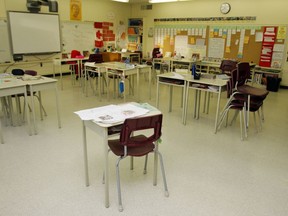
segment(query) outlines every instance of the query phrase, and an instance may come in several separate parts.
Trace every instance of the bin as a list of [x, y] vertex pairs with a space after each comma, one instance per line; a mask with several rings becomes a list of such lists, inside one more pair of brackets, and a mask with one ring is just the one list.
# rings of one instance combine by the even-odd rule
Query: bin
[[265, 88], [269, 91], [277, 92], [279, 88], [281, 80], [281, 78], [268, 76], [267, 79], [267, 88]]

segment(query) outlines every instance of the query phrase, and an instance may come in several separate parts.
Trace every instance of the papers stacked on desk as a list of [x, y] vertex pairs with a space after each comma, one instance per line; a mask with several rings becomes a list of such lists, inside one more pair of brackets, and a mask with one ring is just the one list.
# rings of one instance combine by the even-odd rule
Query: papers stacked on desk
[[83, 110], [75, 112], [82, 120], [92, 120], [96, 122], [111, 124], [119, 122], [123, 122], [125, 119], [130, 118], [137, 117], [143, 115], [144, 115], [149, 112], [149, 110], [129, 103], [130, 104], [113, 105], [109, 105], [101, 107]]

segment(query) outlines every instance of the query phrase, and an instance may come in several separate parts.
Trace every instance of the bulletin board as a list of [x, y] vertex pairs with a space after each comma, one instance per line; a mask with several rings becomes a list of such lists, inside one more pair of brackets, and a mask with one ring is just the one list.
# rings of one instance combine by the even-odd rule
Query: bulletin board
[[[222, 46], [223, 56], [222, 58], [229, 59], [233, 59], [239, 61], [252, 62], [259, 65], [260, 58], [262, 47], [262, 41], [264, 26], [252, 26], [248, 27], [240, 26], [222, 26], [218, 27], [212, 26], [207, 26], [206, 31], [206, 36], [204, 39], [202, 35], [192, 36], [186, 31], [181, 31], [177, 32], [177, 35], [188, 35], [188, 42], [187, 47], [195, 45], [197, 40], [202, 39], [206, 46], [206, 58], [209, 54], [209, 50], [211, 43], [211, 38], [216, 41], [224, 41], [224, 46]], [[174, 53], [175, 48], [175, 36], [171, 40], [171, 36], [166, 36], [163, 41], [163, 53], [168, 52]], [[275, 40], [274, 47], [283, 47], [282, 53], [284, 56], [284, 50], [285, 38], [281, 37], [283, 38]], [[219, 30], [228, 32], [228, 28], [230, 32], [232, 30], [229, 47], [227, 41], [227, 34], [218, 34], [221, 32]], [[238, 47], [243, 46], [242, 52]], [[279, 57], [281, 54], [279, 51]], [[240, 44], [242, 40], [242, 45]], [[285, 34], [286, 37], [286, 31]]]
[[[255, 37], [259, 37], [263, 32], [263, 27], [257, 30], [253, 29], [249, 29], [239, 28], [235, 27], [234, 29], [229, 29], [232, 31], [231, 38], [230, 49], [225, 43], [224, 52], [224, 58], [227, 59], [234, 59], [239, 61], [252, 62], [258, 64], [259, 64], [260, 55], [261, 53], [262, 41]], [[243, 46], [243, 50], [242, 52], [238, 49], [241, 45], [241, 33], [244, 38]], [[226, 36], [224, 36], [215, 35], [214, 33], [213, 38], [225, 38], [227, 42], [227, 40]], [[221, 28], [225, 29], [225, 26]], [[210, 37], [211, 35], [211, 31], [209, 36]]]
[[[165, 37], [163, 43], [163, 53], [169, 52], [174, 53], [175, 50], [179, 50], [175, 45], [177, 46], [177, 44], [175, 44], [175, 37], [180, 36], [186, 36], [188, 37], [187, 42], [187, 51], [183, 56], [181, 52], [181, 54], [182, 56], [187, 57], [192, 57], [190, 56], [194, 53], [193, 49], [196, 52], [199, 52], [197, 48], [195, 48], [196, 46], [201, 47], [206, 47], [204, 48], [207, 49], [208, 41], [208, 27], [203, 28], [202, 26], [201, 29], [203, 29], [203, 31], [200, 36], [198, 32], [199, 28], [195, 27], [195, 32], [191, 33], [194, 35], [190, 35], [191, 32], [188, 32], [188, 30], [184, 30], [180, 31], [177, 32], [177, 35], [172, 38], [169, 36]], [[206, 51], [205, 49], [205, 54], [206, 56]], [[200, 41], [200, 44], [197, 43]]]

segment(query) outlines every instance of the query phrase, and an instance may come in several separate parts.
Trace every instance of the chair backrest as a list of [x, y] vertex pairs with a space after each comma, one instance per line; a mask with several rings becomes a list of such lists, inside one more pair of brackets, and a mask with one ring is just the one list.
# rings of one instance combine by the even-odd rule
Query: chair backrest
[[237, 67], [237, 62], [232, 60], [222, 60], [220, 67], [220, 69], [222, 72], [223, 73], [230, 74], [232, 70], [236, 69]]
[[[123, 145], [133, 147], [142, 145], [156, 141], [161, 137], [162, 121], [163, 116], [164, 115], [160, 114], [158, 115], [127, 119], [125, 120], [122, 128], [120, 134], [120, 143]], [[153, 129], [154, 133], [146, 138], [148, 139], [138, 140], [133, 139], [133, 135], [132, 137], [133, 132], [147, 130], [149, 129]]]
[[12, 69], [11, 73], [16, 76], [20, 76], [24, 75], [24, 70], [20, 69]]
[[102, 54], [98, 53], [94, 53], [96, 54], [90, 54], [89, 57], [88, 62], [102, 63], [103, 62], [103, 58]]
[[71, 53], [71, 58], [76, 58], [76, 57], [81, 55], [81, 52], [77, 50], [72, 50]]
[[35, 76], [37, 75], [37, 72], [33, 70], [25, 70], [25, 72], [24, 73], [28, 75]]
[[154, 48], [152, 52], [152, 58], [158, 58], [159, 56], [160, 53], [161, 55], [160, 48]]
[[250, 68], [250, 64], [247, 62], [240, 62], [239, 64], [238, 62], [237, 69], [238, 73], [237, 74], [237, 86], [239, 86], [244, 85], [251, 76]]

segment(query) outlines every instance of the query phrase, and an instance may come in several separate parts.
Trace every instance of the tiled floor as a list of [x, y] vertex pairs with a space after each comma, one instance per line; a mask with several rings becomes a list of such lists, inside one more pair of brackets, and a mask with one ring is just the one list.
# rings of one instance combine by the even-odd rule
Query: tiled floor
[[[162, 86], [160, 108], [164, 115], [163, 134], [160, 150], [163, 153], [170, 196], [165, 198], [161, 179], [158, 175], [158, 186], [152, 186], [153, 162], [151, 158], [147, 175], [143, 175], [144, 158], [135, 159], [135, 167], [133, 171], [129, 170], [129, 160], [124, 160], [121, 165], [121, 173], [124, 213], [118, 213], [115, 174], [115, 166], [116, 157], [110, 153], [110, 208], [104, 208], [104, 186], [102, 182], [103, 161], [102, 148], [96, 144], [97, 135], [88, 130], [88, 140], [90, 175], [91, 186], [86, 187], [84, 179], [81, 120], [72, 112], [84, 109], [114, 103], [121, 103], [120, 99], [103, 100], [99, 101], [98, 96], [92, 96], [91, 88], [88, 97], [84, 96], [79, 86], [72, 86], [68, 75], [64, 80], [64, 90], [59, 90], [61, 102], [62, 128], [58, 130], [53, 91], [42, 92], [44, 104], [48, 115], [43, 121], [37, 120], [39, 131], [38, 135], [29, 136], [24, 126], [19, 127], [3, 126], [5, 143], [0, 145], [0, 216], [76, 216], [135, 215], [173, 216], [177, 215], [186, 216], [286, 216], [288, 211], [288, 99], [288, 91], [281, 89], [277, 93], [271, 92], [265, 102], [265, 121], [261, 133], [256, 133], [252, 120], [248, 140], [240, 141], [239, 117], [233, 126], [223, 127], [217, 134], [213, 133], [216, 97], [212, 98], [209, 115], [201, 113], [199, 121], [192, 118], [192, 100], [190, 100], [190, 107], [186, 126], [181, 123], [180, 90], [175, 90], [173, 111], [168, 113], [168, 89]], [[141, 101], [155, 105], [156, 85], [152, 89], [153, 94], [152, 100], [148, 100], [148, 84], [143, 80], [141, 84]], [[224, 93], [222, 99], [222, 106], [226, 100]]]

